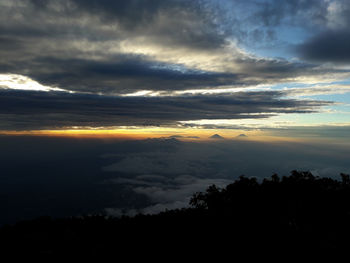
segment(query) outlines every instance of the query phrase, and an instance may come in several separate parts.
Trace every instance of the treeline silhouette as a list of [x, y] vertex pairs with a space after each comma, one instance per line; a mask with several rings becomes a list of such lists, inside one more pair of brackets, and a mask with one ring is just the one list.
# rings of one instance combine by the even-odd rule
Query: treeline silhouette
[[341, 180], [314, 176], [311, 172], [292, 171], [290, 176], [280, 178], [276, 174], [259, 182], [254, 178], [241, 177], [233, 183], [221, 189], [212, 184], [205, 192], [195, 193], [190, 200], [191, 207], [177, 210], [169, 210], [156, 215], [139, 215], [132, 217], [111, 218], [100, 215], [59, 219], [44, 217], [29, 221], [20, 222], [12, 226], [5, 226], [0, 229], [1, 250], [3, 255], [44, 257], [49, 260], [67, 256], [92, 257], [110, 256], [119, 257], [126, 256], [130, 259], [134, 257], [160, 257], [165, 252], [172, 257], [189, 253], [202, 257], [217, 255], [228, 255], [232, 257], [237, 253], [262, 251], [273, 254], [280, 251], [286, 255], [300, 254], [305, 252], [321, 254], [330, 252], [337, 253], [347, 250], [350, 244], [350, 179], [348, 174], [341, 174]]

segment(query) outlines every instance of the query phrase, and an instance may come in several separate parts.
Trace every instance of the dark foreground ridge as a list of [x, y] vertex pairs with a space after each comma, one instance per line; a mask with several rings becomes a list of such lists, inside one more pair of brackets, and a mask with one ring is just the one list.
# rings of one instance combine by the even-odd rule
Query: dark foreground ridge
[[40, 218], [36, 220], [17, 223], [16, 225], [3, 227], [0, 231], [0, 235], [2, 255], [43, 257], [49, 260], [68, 256], [89, 257], [99, 257], [112, 256], [119, 259], [125, 255], [130, 259], [137, 257], [159, 258], [166, 252], [164, 260], [188, 253], [202, 257], [217, 255], [227, 255], [233, 257], [237, 253], [262, 251], [273, 254], [281, 251], [287, 256], [305, 252], [321, 254], [326, 253], [337, 253], [348, 250], [350, 243], [350, 182], [349, 175], [341, 174], [341, 181], [313, 176], [310, 172], [301, 172], [293, 171], [289, 177], [279, 178], [276, 174], [260, 183], [254, 178], [242, 177], [222, 190], [213, 185], [209, 187], [206, 192], [194, 194], [191, 200], [191, 208], [167, 211], [156, 215], [139, 215], [135, 217], [109, 218], [102, 216], [94, 216], [64, 219]]

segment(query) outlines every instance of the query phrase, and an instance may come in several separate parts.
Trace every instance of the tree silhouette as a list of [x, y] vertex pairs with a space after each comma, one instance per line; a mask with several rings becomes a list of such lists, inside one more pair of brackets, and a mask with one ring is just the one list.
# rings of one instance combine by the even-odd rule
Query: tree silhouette
[[73, 218], [53, 219], [45, 217], [30, 221], [20, 222], [12, 226], [5, 226], [0, 229], [0, 238], [2, 254], [49, 257], [54, 258], [75, 255], [90, 257], [105, 255], [136, 255], [134, 251], [142, 251], [146, 254], [157, 249], [172, 255], [184, 252], [204, 256], [210, 253], [223, 255], [227, 252], [232, 257], [231, 251], [237, 252], [246, 250], [250, 253], [258, 249], [269, 251], [283, 251], [287, 253], [310, 252], [322, 254], [326, 251], [338, 252], [347, 249], [350, 244], [350, 187], [349, 175], [341, 174], [341, 182], [331, 178], [318, 177], [307, 171], [292, 171], [290, 175], [280, 178], [276, 173], [260, 182], [255, 178], [241, 176], [235, 181], [224, 188], [219, 188], [215, 185], [209, 186], [205, 192], [194, 193], [190, 201], [190, 208], [167, 211], [156, 215], [139, 215], [132, 217], [111, 218], [99, 215]]

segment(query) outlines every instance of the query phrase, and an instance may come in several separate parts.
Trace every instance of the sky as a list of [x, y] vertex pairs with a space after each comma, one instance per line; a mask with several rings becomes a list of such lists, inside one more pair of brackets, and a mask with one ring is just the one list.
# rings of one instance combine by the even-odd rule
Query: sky
[[[104, 210], [110, 214], [133, 213], [137, 211], [157, 211], [166, 207], [180, 207], [186, 203], [190, 194], [212, 183], [222, 185], [242, 174], [263, 178], [275, 172], [286, 174], [293, 169], [309, 169], [322, 176], [331, 176], [350, 170], [346, 160], [350, 147], [350, 1], [343, 0], [97, 0], [0, 0], [0, 151], [4, 172], [1, 177], [0, 208], [8, 209], [8, 221], [37, 215], [45, 212], [62, 215]], [[74, 209], [61, 208], [70, 203], [64, 193], [70, 193], [77, 203]], [[81, 190], [94, 205], [88, 205], [75, 193]], [[21, 212], [25, 207], [31, 207], [27, 217]], [[39, 205], [48, 196], [54, 201]], [[46, 176], [52, 174], [49, 181]]]
[[[111, 134], [114, 129], [118, 135], [130, 135], [129, 129], [137, 129], [145, 137], [162, 130], [199, 136], [207, 129], [230, 129], [231, 138], [246, 130], [256, 136], [299, 137], [297, 130], [313, 128], [322, 137], [338, 137], [322, 131], [339, 127], [339, 133], [348, 132], [350, 107], [350, 84], [349, 18], [350, 4], [345, 0], [253, 0], [249, 1], [227, 0], [197, 0], [193, 1], [175, 0], [88, 1], [72, 0], [0, 0], [0, 39], [1, 54], [0, 69], [0, 133], [57, 131], [89, 133]], [[286, 135], [285, 129], [291, 130]]]

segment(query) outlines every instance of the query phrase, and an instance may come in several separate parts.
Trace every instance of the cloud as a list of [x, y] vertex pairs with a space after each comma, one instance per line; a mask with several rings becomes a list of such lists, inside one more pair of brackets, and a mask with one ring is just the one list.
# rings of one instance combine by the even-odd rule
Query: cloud
[[[221, 86], [231, 87], [275, 83], [301, 81], [320, 81], [331, 73], [337, 75], [345, 73], [332, 68], [324, 69], [312, 64], [291, 62], [280, 59], [267, 59], [250, 54], [237, 44], [235, 40], [244, 27], [233, 31], [227, 30], [232, 23], [219, 20], [222, 13], [208, 1], [160, 0], [144, 1], [140, 0], [124, 1], [91, 1], [69, 0], [58, 1], [17, 0], [2, 2], [0, 12], [0, 55], [2, 59], [0, 63], [0, 72], [24, 75], [44, 85], [74, 91], [81, 91], [99, 94], [123, 94], [143, 90], [169, 91], [178, 90], [215, 88]], [[319, 7], [318, 1], [307, 4], [303, 1], [289, 1], [283, 6], [276, 0], [262, 5], [254, 4], [256, 8], [249, 9], [250, 3], [239, 7], [256, 18], [277, 20], [292, 10], [310, 10], [310, 6]], [[266, 20], [265, 24], [272, 24]]]
[[43, 92], [8, 90], [0, 90], [1, 130], [13, 130], [50, 129], [77, 126], [97, 127], [116, 126], [139, 126], [176, 125], [181, 121], [208, 119], [238, 119], [267, 118], [275, 114], [288, 113], [311, 113], [323, 106], [332, 105], [332, 102], [309, 100], [281, 99], [284, 93], [277, 91], [245, 92], [240, 92], [224, 96], [214, 96], [204, 95], [192, 96], [138, 97], [108, 96], [60, 92]]
[[329, 5], [328, 1], [311, 0], [307, 1], [299, 0], [288, 0], [283, 2], [276, 0], [270, 1], [262, 1], [259, 6], [257, 3], [258, 8], [254, 15], [255, 21], [261, 21], [267, 26], [277, 26], [283, 23], [303, 23], [307, 19], [312, 23], [325, 23], [327, 18], [328, 10], [327, 10]]
[[[1, 100], [0, 129], [50, 129], [74, 126], [98, 127], [115, 126], [177, 125], [179, 121], [186, 121], [206, 119], [238, 119], [265, 118], [284, 113], [308, 113], [317, 111], [323, 106], [332, 105], [327, 101], [288, 99], [284, 96], [300, 96], [300, 90], [280, 91], [237, 92], [220, 96], [209, 94], [196, 96], [194, 90], [234, 90], [285, 83], [299, 83], [316, 85], [350, 77], [349, 70], [331, 66], [319, 65], [319, 61], [329, 61], [320, 56], [328, 56], [330, 61], [337, 61], [338, 51], [343, 49], [342, 59], [347, 60], [345, 46], [341, 45], [347, 41], [348, 9], [347, 1], [302, 1], [250, 1], [243, 2], [199, 0], [192, 1], [178, 0], [163, 1], [159, 0], [102, 1], [59, 0], [5, 0], [0, 3], [0, 76], [16, 76], [17, 80], [1, 84]], [[274, 40], [273, 45], [300, 45], [298, 49], [304, 58], [312, 62], [264, 57], [250, 52], [249, 43], [269, 44], [268, 37]], [[287, 35], [294, 34], [292, 28], [303, 29], [303, 38], [296, 38], [287, 43], [277, 35], [277, 31], [285, 32], [282, 27], [288, 28]], [[21, 88], [28, 90], [43, 90], [50, 94], [45, 94], [23, 91], [15, 93], [12, 89], [19, 85], [18, 80], [22, 81]], [[128, 98], [122, 96], [146, 94], [155, 98], [138, 97]], [[330, 32], [334, 33], [335, 44], [325, 39]], [[333, 49], [325, 55], [322, 51], [334, 45]], [[312, 37], [305, 42], [305, 35]], [[323, 45], [312, 46], [321, 41]], [[62, 91], [73, 94], [64, 94], [56, 91]]]
[[[138, 187], [145, 187], [152, 186], [156, 188], [166, 185], [170, 188], [177, 184], [192, 184], [196, 178], [217, 179], [230, 179], [235, 178], [242, 174], [253, 176], [257, 174], [262, 177], [268, 176], [276, 169], [286, 174], [293, 169], [317, 169], [330, 166], [347, 167], [347, 154], [349, 150], [347, 145], [342, 146], [324, 143], [309, 143], [287, 142], [265, 143], [253, 142], [246, 140], [230, 140], [210, 142], [180, 142], [172, 145], [171, 150], [168, 150], [169, 139], [166, 140], [154, 140], [140, 148], [143, 142], [137, 142], [138, 150], [127, 153], [119, 153], [115, 156], [111, 156], [107, 159], [110, 164], [104, 166], [103, 170], [118, 177], [110, 181], [119, 184], [132, 184]], [[276, 163], [283, 164], [276, 168]], [[126, 175], [120, 178], [120, 174]], [[251, 167], [251, 163], [256, 164]], [[147, 145], [151, 146], [145, 149]]]
[[346, 30], [332, 30], [323, 32], [315, 36], [308, 40], [304, 43], [298, 46], [297, 50], [303, 58], [313, 61], [321, 62], [350, 63], [350, 52], [349, 48], [350, 42], [350, 33], [347, 28]]
[[[195, 50], [210, 50], [220, 48], [225, 41], [208, 17], [209, 13], [200, 11], [199, 1], [188, 2], [175, 0], [163, 1], [154, 0], [150, 1], [83, 1], [73, 0], [51, 1], [18, 1], [14, 4], [7, 2], [2, 5], [0, 25], [1, 29], [2, 61], [0, 68], [4, 72], [26, 75], [44, 84], [68, 89], [89, 91], [97, 93], [102, 92], [119, 93], [127, 90], [154, 89], [183, 89], [184, 87], [217, 85], [226, 82], [220, 78], [229, 78], [229, 83], [235, 80], [234, 74], [225, 77], [222, 73], [200, 74], [178, 63], [169, 64], [159, 61], [136, 50], [124, 50], [129, 46], [152, 48], [161, 47], [171, 47], [176, 49]], [[20, 14], [14, 19], [12, 13]], [[173, 68], [182, 68], [181, 72]]]
[[[241, 175], [254, 176], [261, 180], [275, 172], [282, 176], [295, 169], [316, 171], [320, 176], [333, 176], [338, 179], [339, 172], [350, 173], [349, 161], [350, 149], [347, 139], [339, 143], [255, 142], [244, 140], [232, 140], [205, 142], [181, 142], [163, 138], [131, 141], [66, 138], [30, 136], [0, 136], [0, 155], [2, 162], [2, 168], [0, 189], [4, 195], [6, 202], [0, 202], [1, 211], [8, 211], [0, 219], [0, 224], [11, 223], [24, 219], [31, 219], [46, 214], [56, 217], [62, 217], [98, 213], [106, 210], [106, 214], [117, 215], [127, 214], [133, 215], [139, 212], [155, 213], [164, 209], [178, 208], [188, 205], [188, 199], [195, 191], [203, 191], [210, 184], [224, 185], [232, 182]], [[132, 160], [142, 160], [143, 165], [129, 165]], [[349, 127], [341, 131], [343, 135], [349, 135]], [[101, 170], [112, 165], [115, 169], [108, 171]], [[174, 168], [179, 174], [170, 172]], [[325, 135], [330, 131], [324, 130]], [[18, 185], [22, 186], [18, 192]]]
[[[62, 59], [51, 57], [42, 58], [31, 61], [29, 65], [24, 64], [20, 67], [31, 68], [31, 63], [35, 63], [37, 67], [30, 70], [33, 78], [47, 85], [62, 87], [69, 90], [94, 93], [113, 94], [123, 94], [138, 90], [175, 90], [192, 89], [204, 87], [215, 87], [238, 81], [236, 74], [215, 72], [207, 72], [189, 69], [184, 66], [180, 66], [150, 60], [146, 56], [131, 54], [119, 54], [110, 56], [106, 60], [100, 61], [85, 59]], [[56, 65], [52, 68], [48, 69], [49, 65]]]
[[[143, 177], [139, 176], [134, 179], [117, 178], [113, 183], [118, 184], [126, 184], [133, 185], [133, 191], [137, 194], [145, 195], [153, 204], [139, 209], [133, 209], [107, 208], [106, 213], [113, 216], [130, 215], [134, 215], [138, 213], [149, 214], [153, 214], [161, 212], [167, 209], [177, 209], [189, 206], [190, 199], [194, 193], [204, 191], [209, 186], [214, 184], [219, 187], [223, 187], [232, 182], [231, 180], [218, 178], [214, 179], [200, 178], [188, 175], [180, 175], [172, 178], [164, 177], [158, 175], [158, 176]], [[157, 178], [154, 182], [153, 178]]]
[[350, 91], [350, 85], [344, 84], [343, 85], [337, 84], [332, 84], [330, 85], [320, 85], [312, 86], [304, 88], [294, 88], [284, 89], [285, 94], [288, 96], [298, 97], [303, 96], [327, 95], [338, 94], [342, 94], [349, 93]]
[[129, 1], [125, 0], [115, 2], [106, 0], [104, 1], [89, 1], [73, 0], [78, 9], [84, 10], [93, 15], [97, 13], [107, 20], [111, 20], [119, 25], [123, 30], [150, 37], [165, 44], [176, 45], [183, 45], [196, 48], [211, 49], [220, 47], [225, 43], [225, 39], [217, 33], [218, 31], [213, 22], [210, 13], [200, 11], [204, 8], [200, 1], [168, 0], [169, 1], [155, 0], [147, 1], [133, 0]]
[[323, 17], [325, 21], [322, 28], [314, 32], [309, 39], [298, 45], [297, 46], [296, 50], [302, 58], [311, 61], [325, 63], [323, 62], [328, 62], [340, 64], [349, 63], [350, 59], [350, 53], [348, 47], [350, 43], [350, 34], [348, 29], [350, 25], [350, 5], [349, 1], [343, 0], [337, 0], [333, 1], [323, 1], [327, 8]]
[[[169, 209], [183, 208], [189, 205], [190, 197], [196, 192], [203, 191], [210, 185], [215, 184], [222, 187], [231, 182], [225, 173], [219, 169], [220, 165], [215, 155], [221, 154], [222, 150], [213, 148], [209, 151], [208, 146], [202, 144], [182, 143], [176, 143], [170, 152], [165, 146], [171, 139], [158, 141], [164, 146], [154, 150], [143, 151], [127, 154], [120, 154], [114, 157], [121, 160], [110, 165], [103, 167], [103, 171], [108, 172], [112, 175], [122, 173], [128, 177], [118, 177], [110, 179], [104, 183], [109, 183], [131, 187], [135, 193], [146, 197], [151, 203], [151, 205], [138, 209], [124, 209], [124, 210], [109, 208], [105, 211], [110, 215], [133, 215], [139, 213], [153, 214]], [[109, 156], [109, 160], [113, 161], [113, 156]]]
[[333, 1], [313, 0], [308, 1], [300, 0], [287, 0], [282, 2], [278, 0], [244, 1], [237, 1], [223, 0], [218, 2], [208, 0], [212, 8], [217, 11], [216, 19], [219, 20], [225, 30], [230, 32], [233, 39], [242, 46], [248, 50], [260, 51], [267, 52], [274, 57], [286, 57], [290, 45], [298, 43], [307, 35], [311, 35], [321, 30], [326, 27], [329, 21], [329, 7]]
[[296, 138], [305, 137], [303, 138], [309, 137], [318, 138], [341, 139], [349, 138], [350, 132], [350, 127], [348, 123], [341, 123], [332, 125], [330, 122], [330, 124], [318, 126], [299, 126], [289, 127], [288, 129], [282, 128], [270, 129], [270, 134], [278, 136], [292, 136]]
[[[168, 176], [185, 175], [189, 174], [197, 176], [203, 176], [208, 175], [214, 172], [213, 168], [204, 160], [208, 157], [212, 155], [212, 153], [208, 153], [200, 154], [197, 150], [193, 151], [185, 147], [178, 145], [173, 152], [168, 152], [160, 151], [130, 154], [126, 155], [123, 159], [116, 163], [103, 167], [103, 170], [107, 172], [118, 172], [137, 175], [164, 175]], [[182, 153], [178, 152], [177, 149], [182, 149]], [[198, 157], [202, 155], [203, 160]], [[197, 154], [197, 156], [193, 156], [193, 154]]]
[[[160, 147], [155, 150], [150, 149], [146, 150], [142, 148], [135, 152], [119, 154], [115, 157], [111, 156], [108, 160], [113, 163], [113, 157], [116, 162], [102, 168], [110, 174], [110, 178], [105, 183], [126, 187], [145, 198], [151, 202], [143, 207], [127, 209], [109, 207], [106, 212], [110, 215], [133, 215], [139, 213], [157, 213], [169, 209], [186, 207], [193, 193], [204, 190], [210, 185], [215, 184], [220, 187], [224, 187], [243, 174], [247, 176], [255, 176], [260, 180], [273, 174], [277, 173], [282, 176], [289, 174], [291, 170], [310, 170], [321, 176], [336, 176], [341, 172], [349, 173], [348, 160], [349, 148], [345, 145], [341, 147], [331, 144], [295, 143], [261, 143], [244, 140], [222, 141], [196, 143], [190, 142], [182, 142], [175, 145], [171, 151], [166, 151], [167, 147]], [[166, 144], [167, 140], [157, 141]]]

